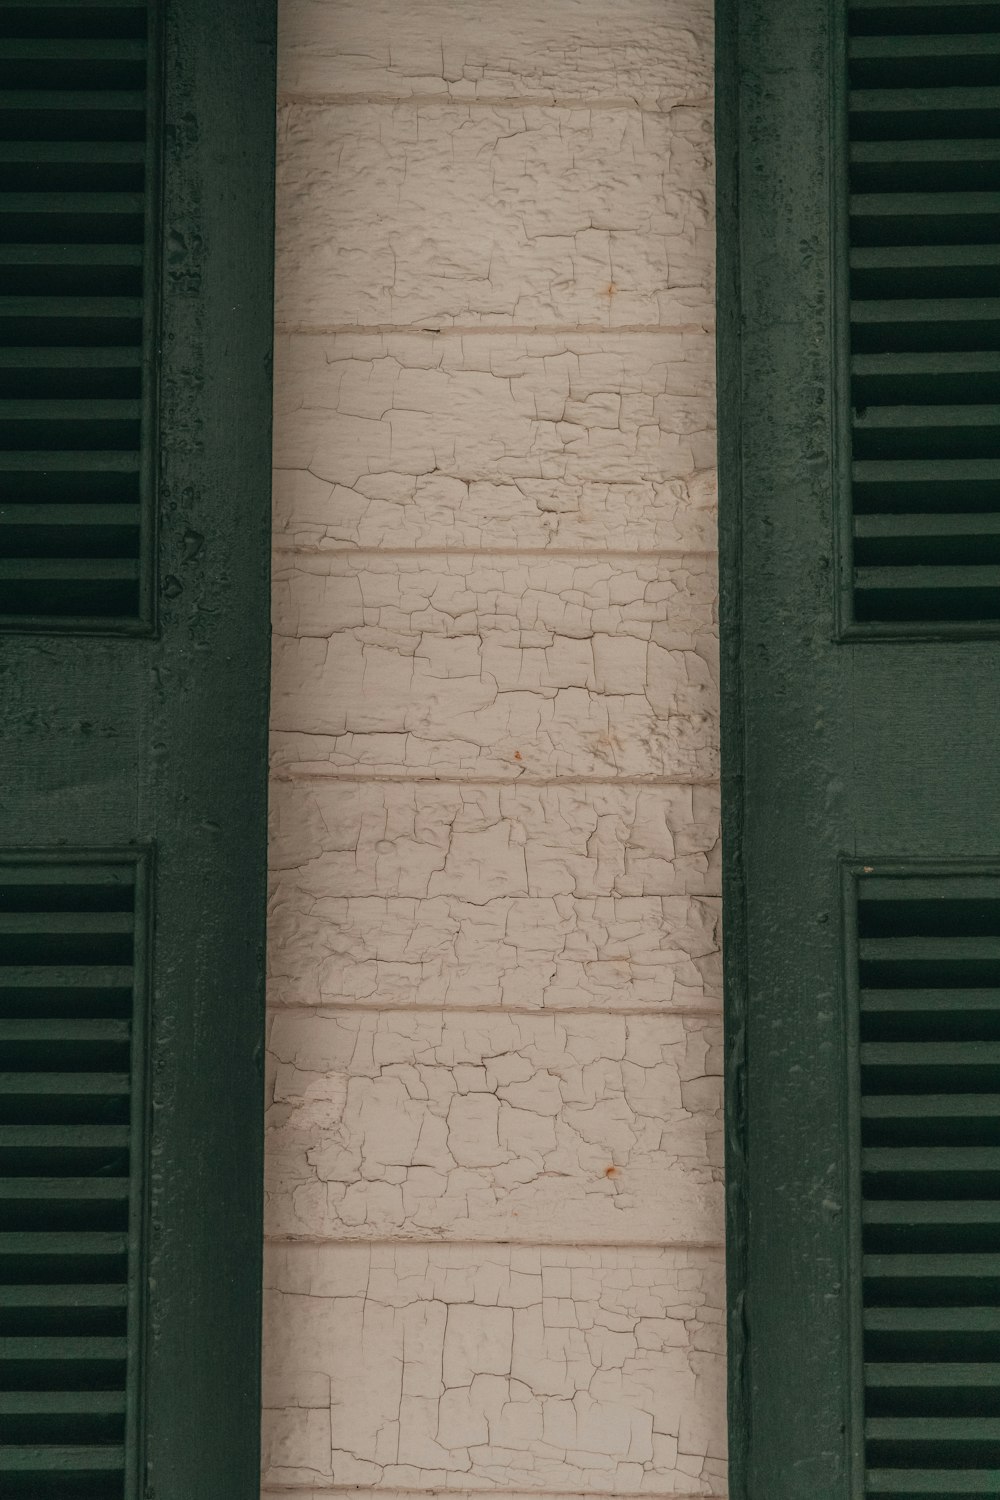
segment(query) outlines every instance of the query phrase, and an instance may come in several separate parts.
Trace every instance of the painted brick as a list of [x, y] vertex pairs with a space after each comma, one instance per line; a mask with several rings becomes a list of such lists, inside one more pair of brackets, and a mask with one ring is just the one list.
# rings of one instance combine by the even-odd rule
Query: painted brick
[[269, 1027], [268, 1222], [272, 1234], [325, 1238], [446, 1237], [454, 1239], [687, 1243], [718, 1242], [721, 1230], [721, 1040], [718, 1020], [691, 1016], [529, 1015], [298, 1010], [273, 1013]]
[[714, 349], [709, 333], [531, 334], [284, 336], [276, 344], [275, 527], [281, 544], [330, 547], [528, 549], [556, 546], [619, 550], [714, 550], [715, 543]]
[[398, 0], [281, 0], [279, 88], [289, 93], [406, 98], [415, 95], [457, 99], [524, 98], [547, 103], [560, 99], [584, 99], [596, 103], [629, 100], [650, 109], [672, 110], [679, 105], [705, 102], [712, 88], [712, 8], [689, 0], [617, 0], [612, 9], [602, 0], [564, 0], [541, 7], [532, 0], [512, 0], [485, 10], [462, 0], [422, 0], [419, 6], [400, 4]]
[[264, 1495], [403, 1499], [499, 1489], [510, 1500], [619, 1494], [682, 1500], [725, 1494], [721, 1249], [717, 738], [712, 306], [711, 7], [703, 0], [512, 0], [487, 12], [462, 0], [281, 0], [276, 396], [274, 753], [268, 1091], [269, 1254]]
[[711, 786], [488, 786], [326, 781], [273, 783], [269, 959], [271, 1004], [374, 1004], [389, 1007], [497, 1007], [614, 1010], [719, 1007], [718, 794]]
[[273, 1246], [268, 1256], [265, 1322], [268, 1334], [264, 1381], [266, 1478], [275, 1484], [318, 1481], [383, 1489], [605, 1493], [724, 1493], [724, 1270], [721, 1251], [435, 1246]]
[[715, 568], [707, 559], [526, 559], [515, 556], [309, 556], [286, 558], [275, 575], [272, 720], [278, 766], [485, 776], [646, 776], [698, 781], [716, 776], [718, 711]]
[[276, 315], [279, 322], [300, 326], [402, 325], [433, 328], [450, 325], [712, 325], [712, 117], [707, 105], [678, 107], [665, 116], [633, 109], [554, 108], [535, 105], [441, 105], [288, 103], [279, 113], [276, 254]]

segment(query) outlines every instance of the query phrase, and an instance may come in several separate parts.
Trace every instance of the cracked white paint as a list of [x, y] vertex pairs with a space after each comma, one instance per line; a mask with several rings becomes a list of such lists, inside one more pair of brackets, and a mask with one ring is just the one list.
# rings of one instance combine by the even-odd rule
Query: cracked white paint
[[725, 1494], [719, 939], [710, 0], [515, 0], [491, 7], [465, 0], [281, 0], [276, 381], [274, 752], [268, 1085], [268, 1295], [265, 1346], [265, 1497], [478, 1495], [687, 1499]]
[[725, 1485], [724, 1444], [723, 1264], [719, 1252], [483, 1247], [472, 1258], [464, 1246], [300, 1247], [273, 1248], [268, 1257], [265, 1323], [269, 1332], [264, 1378], [266, 1483], [382, 1486], [420, 1492], [432, 1489], [721, 1495]]
[[272, 1233], [325, 1237], [444, 1235], [471, 1239], [588, 1240], [700, 1243], [716, 1239], [721, 1205], [720, 1029], [717, 1018], [687, 1016], [523, 1015], [405, 1012], [366, 1013], [316, 1010], [285, 1010], [271, 1015], [268, 1049], [268, 1224]]
[[310, 555], [280, 562], [275, 574], [272, 716], [277, 764], [302, 770], [378, 768], [396, 773], [430, 769], [434, 774], [669, 777], [693, 782], [717, 775], [718, 707], [715, 567], [706, 558], [527, 558], [511, 555], [366, 556]]
[[507, 0], [504, 5], [469, 4], [469, 0], [421, 0], [419, 7], [392, 0], [282, 0], [279, 88], [287, 93], [404, 99], [414, 95], [456, 99], [524, 98], [539, 102], [581, 98], [597, 104], [627, 100], [649, 109], [668, 110], [685, 103], [706, 103], [712, 90], [712, 7], [686, 0], [615, 0], [614, 7], [592, 0], [564, 0], [540, 6], [536, 0]]
[[281, 545], [496, 549], [566, 547], [590, 549], [704, 551], [715, 547], [714, 349], [710, 333], [518, 334], [497, 330], [456, 336], [353, 334], [280, 337], [276, 344], [275, 527]]
[[375, 1004], [384, 1007], [574, 1009], [592, 1004], [602, 1011], [675, 1008], [716, 1011], [720, 1002], [718, 796], [715, 787], [594, 785], [494, 786], [328, 781], [276, 781], [272, 787], [270, 982], [271, 1004]]
[[300, 326], [513, 324], [702, 326], [713, 318], [710, 253], [712, 116], [707, 104], [677, 107], [666, 114], [641, 113], [634, 108], [547, 107], [535, 104], [351, 104], [332, 109], [326, 104], [294, 102], [281, 108], [278, 133], [277, 318]]

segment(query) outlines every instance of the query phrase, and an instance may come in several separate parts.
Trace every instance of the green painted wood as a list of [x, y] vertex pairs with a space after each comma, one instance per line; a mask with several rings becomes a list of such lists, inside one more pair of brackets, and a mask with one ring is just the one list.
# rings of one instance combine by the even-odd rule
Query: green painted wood
[[37, 1391], [32, 1392], [10, 1391], [0, 1391], [0, 1416], [51, 1416], [84, 1414], [113, 1415], [124, 1412], [124, 1397], [121, 1393], [105, 1391], [57, 1392]]
[[888, 1202], [868, 1201], [863, 1206], [863, 1216], [865, 1224], [949, 1225], [974, 1224], [1000, 1225], [1000, 1203], [993, 1200], [971, 1201], [896, 1200]]
[[966, 1333], [982, 1333], [995, 1334], [1000, 1331], [1000, 1310], [996, 1307], [963, 1307], [959, 1308], [876, 1308], [867, 1310], [864, 1315], [865, 1330], [891, 1332], [906, 1332], [915, 1334]]
[[[80, 1338], [62, 1338], [47, 1336], [34, 1338], [0, 1337], [0, 1361], [24, 1361], [53, 1362], [84, 1361], [121, 1362], [127, 1357], [128, 1341], [123, 1338], [86, 1337]], [[5, 1449], [0, 1445], [0, 1454]]]
[[0, 215], [27, 213], [40, 216], [51, 213], [64, 217], [74, 213], [85, 213], [106, 215], [125, 215], [132, 218], [143, 215], [146, 195], [139, 193], [96, 193], [83, 191], [70, 193], [0, 193]]
[[[275, 0], [162, 0], [149, 51], [162, 76], [163, 131], [152, 155], [163, 162], [137, 227], [137, 172], [146, 165], [144, 95], [132, 87], [46, 87], [69, 67], [132, 68], [138, 47], [80, 49], [93, 6], [34, 3], [0, 9], [0, 225], [22, 237], [0, 247], [0, 439], [0, 594], [16, 580], [59, 580], [48, 537], [65, 525], [83, 546], [93, 587], [139, 583], [139, 614], [126, 623], [84, 611], [0, 621], [5, 849], [0, 856], [0, 1099], [0, 1320], [9, 1382], [42, 1369], [48, 1390], [0, 1390], [0, 1491], [16, 1500], [80, 1492], [111, 1500], [244, 1500], [259, 1484], [263, 956], [269, 593], [271, 309]], [[94, 882], [59, 932], [37, 918], [66, 883], [86, 881]], [[137, 882], [134, 924], [106, 919], [105, 898], [117, 899], [115, 868]], [[141, 40], [146, 7], [112, 2], [99, 8]], [[148, 553], [101, 553], [141, 519]], [[146, 344], [97, 341], [144, 318], [155, 335]], [[140, 418], [156, 474], [118, 429]], [[56, 1389], [67, 1360], [98, 1390]], [[63, 240], [64, 213], [108, 242]], [[141, 1061], [126, 1103], [122, 1048]], [[49, 451], [59, 423], [70, 446]]]
[[[961, 1425], [995, 1418], [1000, 1373], [1000, 1030], [1000, 777], [994, 708], [1000, 672], [997, 407], [1000, 403], [1000, 104], [997, 7], [967, 3], [721, 0], [717, 7], [718, 66], [720, 522], [721, 573], [731, 1494], [735, 1500], [835, 1500], [1000, 1493], [994, 1429]], [[911, 1428], [874, 1426], [926, 1418], [935, 1423], [908, 1457]]]
[[[991, 538], [1000, 536], [1000, 516], [971, 513], [966, 514], [953, 512], [946, 514], [915, 514], [893, 513], [885, 515], [862, 515], [854, 518], [854, 533], [857, 538], [872, 540], [887, 538], [893, 540], [909, 537], [945, 540], [959, 538]], [[103, 508], [110, 513], [111, 507]]]
[[929, 163], [947, 163], [951, 166], [963, 163], [973, 163], [978, 166], [984, 161], [1000, 161], [1000, 144], [992, 138], [960, 139], [943, 139], [935, 140], [852, 141], [849, 145], [849, 158], [852, 164], [890, 165], [895, 168], [910, 162], [924, 166]]
[[924, 936], [915, 934], [902, 937], [862, 939], [859, 944], [859, 956], [862, 963], [948, 962], [979, 961], [995, 964], [1000, 961], [1000, 933], [996, 936]]
[[27, 1285], [0, 1284], [0, 1308], [10, 1309], [19, 1307], [36, 1308], [47, 1307], [58, 1308], [103, 1307], [117, 1308], [126, 1306], [128, 1290], [126, 1286], [109, 1284]]
[[125, 1453], [124, 1448], [44, 1445], [28, 1447], [0, 1446], [0, 1474], [15, 1475], [22, 1473], [97, 1474], [120, 1471], [125, 1468]]
[[931, 1500], [944, 1496], [983, 1495], [996, 1496], [1000, 1483], [1000, 1468], [984, 1470], [959, 1469], [955, 1470], [914, 1468], [906, 1470], [868, 1470], [865, 1480], [868, 1493], [875, 1495], [894, 1495], [909, 1500], [909, 1497], [926, 1497]]
[[[19, 346], [14, 348], [0, 350], [0, 369], [12, 368], [20, 372], [36, 368], [47, 370], [80, 368], [90, 371], [106, 368], [117, 370], [133, 369], [141, 362], [141, 353], [138, 349], [116, 348], [62, 347], [56, 348]], [[97, 263], [97, 257], [81, 256], [79, 262]], [[0, 263], [8, 265], [15, 262], [0, 259]], [[99, 264], [107, 264], [107, 258], [101, 257]], [[68, 264], [74, 265], [78, 262], [75, 256]]]
[[[848, 52], [851, 60], [873, 58], [880, 62], [885, 59], [944, 59], [950, 57], [973, 59], [979, 57], [1000, 58], [1000, 38], [988, 34], [930, 35], [910, 35], [851, 36], [848, 43]], [[938, 71], [936, 68], [929, 81], [934, 82]]]
[[984, 1278], [996, 1279], [1000, 1274], [1000, 1255], [868, 1255], [863, 1258], [863, 1269], [866, 1276], [883, 1278], [954, 1277], [979, 1279]]
[[25, 1072], [11, 1073], [0, 1073], [0, 1094], [8, 1095], [20, 1093], [45, 1094], [83, 1093], [127, 1095], [130, 1089], [130, 1076], [126, 1074], [105, 1074], [74, 1072], [68, 1073], [29, 1073]]
[[904, 1068], [909, 1067], [924, 1067], [930, 1062], [941, 1068], [952, 1066], [964, 1067], [969, 1066], [996, 1067], [1000, 1064], [1000, 1045], [982, 1042], [956, 1043], [935, 1041], [926, 1043], [863, 1043], [860, 1050], [862, 1065]]
[[34, 112], [52, 114], [64, 113], [105, 114], [110, 112], [141, 116], [145, 108], [145, 94], [134, 90], [77, 91], [56, 90], [0, 89], [0, 112], [23, 113]]
[[131, 989], [133, 974], [132, 966], [122, 965], [0, 965], [0, 991], [64, 988], [70, 996], [86, 989]]
[[24, 583], [51, 582], [71, 582], [79, 579], [84, 582], [112, 582], [118, 580], [133, 581], [138, 579], [140, 572], [139, 560], [127, 558], [84, 558], [0, 558], [0, 581]]
[[0, 473], [9, 476], [29, 476], [34, 472], [57, 473], [64, 471], [71, 476], [78, 471], [93, 470], [107, 484], [107, 475], [136, 473], [139, 467], [139, 459], [137, 454], [84, 450], [78, 451], [33, 452], [29, 451], [7, 452], [0, 453]]
[[936, 1117], [1000, 1118], [1000, 1095], [968, 1094], [950, 1094], [944, 1095], [914, 1094], [907, 1095], [867, 1096], [861, 1102], [862, 1118], [885, 1120]]
[[128, 1021], [100, 1017], [84, 1019], [66, 1018], [0, 1018], [0, 1045], [32, 1043], [46, 1046], [56, 1042], [73, 1045], [90, 1042], [128, 1044], [131, 1028]]
[[988, 988], [974, 989], [959, 987], [946, 989], [936, 988], [915, 988], [899, 990], [861, 989], [861, 1010], [872, 1015], [914, 1011], [938, 1013], [944, 1010], [959, 1010], [974, 1009], [991, 1012], [1000, 1009], [1000, 990]]
[[146, 57], [147, 47], [144, 39], [113, 39], [93, 40], [85, 38], [45, 38], [19, 39], [8, 36], [3, 47], [3, 62], [48, 61], [54, 60], [76, 62], [93, 61], [141, 61]]
[[[96, 162], [142, 164], [145, 156], [145, 147], [142, 141], [44, 141], [0, 141], [0, 167], [10, 164], [38, 166], [53, 162], [85, 164]], [[67, 247], [60, 247], [65, 255]], [[8, 252], [14, 247], [4, 247]]]
[[12, 401], [0, 400], [0, 424], [15, 418], [25, 422], [38, 421], [67, 421], [87, 423], [110, 419], [137, 420], [141, 410], [139, 401], [125, 400], [81, 399], [65, 400], [55, 399]]
[[[48, 1199], [78, 1203], [82, 1200], [93, 1200], [103, 1202], [124, 1202], [128, 1200], [130, 1185], [128, 1176], [99, 1178], [20, 1176], [0, 1179], [0, 1202], [10, 1202], [17, 1199], [25, 1199], [36, 1204]], [[8, 1289], [0, 1287], [0, 1296]]]
[[75, 1232], [34, 1234], [23, 1232], [4, 1232], [0, 1233], [0, 1255], [14, 1257], [43, 1254], [62, 1257], [117, 1257], [127, 1249], [127, 1237], [119, 1233], [102, 1232], [82, 1233]]
[[869, 1438], [899, 1440], [911, 1444], [944, 1441], [996, 1441], [1000, 1436], [1000, 1419], [961, 1417], [938, 1419], [923, 1417], [917, 1418], [871, 1419], [865, 1424]]
[[128, 1128], [124, 1126], [92, 1125], [58, 1125], [25, 1126], [0, 1124], [0, 1151], [7, 1148], [68, 1151], [80, 1151], [111, 1147], [124, 1147], [128, 1145]]
[[954, 1388], [966, 1387], [991, 1389], [1000, 1386], [1000, 1363], [970, 1363], [938, 1362], [933, 1364], [921, 1363], [865, 1364], [865, 1383], [874, 1388], [884, 1387], [937, 1388], [943, 1387]]
[[131, 911], [78, 911], [70, 912], [0, 911], [0, 941], [5, 937], [33, 935], [47, 938], [54, 935], [69, 934], [103, 935], [133, 934], [136, 919]]
[[[1000, 210], [1000, 194], [965, 192], [939, 193], [914, 193], [913, 192], [853, 194], [849, 200], [850, 214], [861, 219], [873, 217], [890, 219], [900, 215], [915, 219], [926, 216], [987, 215], [996, 216]], [[0, 195], [0, 208], [4, 202]]]

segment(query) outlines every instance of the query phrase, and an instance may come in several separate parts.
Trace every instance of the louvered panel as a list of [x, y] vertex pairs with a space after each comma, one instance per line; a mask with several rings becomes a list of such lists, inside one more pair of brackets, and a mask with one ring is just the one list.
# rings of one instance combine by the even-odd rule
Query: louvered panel
[[134, 1385], [138, 1344], [138, 1255], [141, 1209], [138, 1163], [141, 1146], [141, 1012], [136, 1003], [138, 889], [135, 864], [24, 862], [0, 865], [0, 1492], [11, 1497], [99, 1496], [103, 1500], [132, 1500], [136, 1488], [125, 1457], [134, 1450]]
[[862, 882], [859, 895], [861, 1272], [867, 1493], [904, 1499], [999, 1493], [1000, 1459], [1000, 878], [956, 877], [871, 878]]
[[147, 373], [155, 294], [155, 258], [151, 252], [155, 189], [150, 131], [155, 112], [152, 6], [85, 0], [25, 5], [0, 2], [0, 625], [18, 629], [133, 630], [150, 624], [151, 386]]
[[1000, 7], [987, 5], [850, 0], [848, 56], [849, 199], [854, 619], [863, 624], [968, 629], [1000, 619], [1000, 98]]

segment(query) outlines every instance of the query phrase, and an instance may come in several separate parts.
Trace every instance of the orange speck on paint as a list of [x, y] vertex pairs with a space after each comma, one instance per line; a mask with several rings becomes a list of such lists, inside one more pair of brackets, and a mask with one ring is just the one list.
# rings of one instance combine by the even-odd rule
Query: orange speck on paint
[[604, 1174], [608, 1179], [616, 1176], [618, 1170], [616, 1166], [612, 1164], [606, 1168]]

